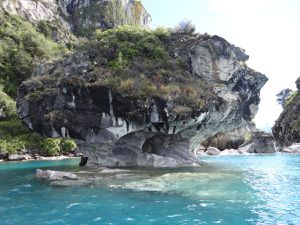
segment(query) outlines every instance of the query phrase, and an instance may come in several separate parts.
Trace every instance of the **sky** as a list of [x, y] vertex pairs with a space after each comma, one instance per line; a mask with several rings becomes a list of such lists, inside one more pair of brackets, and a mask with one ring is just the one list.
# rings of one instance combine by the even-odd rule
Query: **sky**
[[269, 79], [268, 83], [264, 86], [261, 92], [261, 101], [258, 113], [254, 120], [258, 128], [265, 130], [270, 129], [283, 109], [276, 103], [276, 94], [286, 87], [296, 91], [295, 81], [300, 75], [300, 0], [143, 0], [141, 1], [152, 17], [152, 27], [164, 26], [167, 27], [174, 27], [181, 21], [185, 19], [190, 21], [196, 26], [197, 32], [221, 36], [231, 43], [246, 50], [246, 53], [251, 57], [247, 63], [248, 66], [266, 75]]

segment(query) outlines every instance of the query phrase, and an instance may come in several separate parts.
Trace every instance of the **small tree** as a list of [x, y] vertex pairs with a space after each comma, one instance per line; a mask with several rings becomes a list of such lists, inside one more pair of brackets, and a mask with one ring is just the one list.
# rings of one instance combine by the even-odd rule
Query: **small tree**
[[291, 95], [293, 91], [292, 90], [287, 88], [288, 89], [284, 89], [281, 91], [276, 95], [277, 99], [277, 103], [283, 107], [283, 109], [286, 104], [287, 100]]
[[186, 34], [191, 34], [195, 32], [196, 30], [195, 25], [193, 25], [191, 21], [187, 20], [184, 20], [180, 22], [175, 28], [175, 32]]

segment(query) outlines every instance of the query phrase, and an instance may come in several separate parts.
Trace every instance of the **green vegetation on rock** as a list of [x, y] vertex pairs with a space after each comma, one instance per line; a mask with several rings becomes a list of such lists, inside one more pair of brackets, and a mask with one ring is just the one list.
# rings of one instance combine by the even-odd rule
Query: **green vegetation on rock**
[[70, 139], [58, 138], [46, 138], [34, 132], [27, 128], [22, 124], [21, 120], [17, 118], [15, 118], [8, 120], [0, 122], [0, 152], [5, 153], [17, 153], [21, 151], [28, 151], [38, 153], [44, 156], [54, 156], [60, 154], [67, 154], [76, 149], [77, 147], [74, 141]]
[[0, 90], [0, 119], [4, 119], [9, 118], [16, 116], [16, 104], [14, 100], [1, 90], [1, 87]]
[[98, 29], [95, 34], [96, 40], [92, 41], [88, 47], [98, 58], [104, 59], [105, 64], [102, 68], [106, 68], [106, 72], [95, 70], [96, 82], [89, 85], [104, 85], [110, 87], [114, 91], [137, 98], [156, 96], [168, 100], [173, 100], [181, 106], [184, 107], [200, 108], [204, 109], [207, 101], [215, 97], [209, 89], [205, 81], [194, 78], [189, 73], [186, 67], [187, 63], [183, 62], [182, 59], [171, 56], [168, 44], [172, 38], [178, 39], [180, 35], [186, 35], [163, 28], [159, 28], [155, 30], [147, 29], [140, 27], [126, 25], [103, 31]]
[[96, 32], [96, 38], [98, 41], [98, 45], [102, 46], [108, 50], [111, 50], [117, 60], [121, 53], [125, 60], [131, 60], [136, 57], [141, 57], [154, 60], [161, 60], [167, 57], [168, 54], [162, 41], [163, 37], [167, 37], [171, 34], [166, 31], [164, 34], [161, 29], [152, 31], [154, 30], [147, 29], [140, 27], [126, 25], [124, 26], [120, 26], [116, 28], [104, 31], [98, 30]]
[[298, 143], [300, 140], [300, 113], [299, 115], [300, 107], [300, 76], [296, 81], [296, 85], [298, 89], [297, 91], [291, 92], [287, 98], [286, 97], [283, 111], [275, 123], [274, 127], [272, 129], [273, 134], [276, 140], [280, 143], [284, 145], [288, 146], [294, 143]]
[[0, 37], [1, 35], [0, 44], [0, 83], [4, 86], [4, 90], [9, 96], [16, 97], [17, 88], [21, 82], [30, 77], [36, 65], [44, 60], [52, 60], [66, 54], [68, 51], [64, 45], [58, 44], [51, 40], [51, 38], [39, 33], [31, 23], [17, 16], [8, 13], [0, 9]]
[[54, 156], [62, 154], [66, 154], [69, 153], [77, 148], [77, 147], [76, 143], [72, 140], [71, 139], [57, 138], [46, 138], [41, 141], [42, 149], [45, 150], [45, 151], [48, 156]]

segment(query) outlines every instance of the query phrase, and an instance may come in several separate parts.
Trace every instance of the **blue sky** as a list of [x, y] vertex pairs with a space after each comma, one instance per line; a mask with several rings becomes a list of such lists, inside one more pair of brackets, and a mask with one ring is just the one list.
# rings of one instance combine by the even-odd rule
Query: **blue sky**
[[275, 94], [284, 88], [296, 89], [294, 82], [300, 74], [300, 0], [142, 0], [142, 3], [152, 16], [152, 27], [160, 26], [173, 27], [184, 19], [191, 20], [196, 27], [198, 32], [203, 33], [215, 34], [223, 37], [235, 45], [246, 49], [246, 53], [250, 55], [250, 59], [247, 63], [250, 67], [264, 74], [269, 78], [269, 82], [266, 84], [261, 93], [262, 100], [260, 104], [260, 109], [255, 119], [255, 121], [258, 127], [264, 129], [272, 126], [282, 109], [276, 102]]

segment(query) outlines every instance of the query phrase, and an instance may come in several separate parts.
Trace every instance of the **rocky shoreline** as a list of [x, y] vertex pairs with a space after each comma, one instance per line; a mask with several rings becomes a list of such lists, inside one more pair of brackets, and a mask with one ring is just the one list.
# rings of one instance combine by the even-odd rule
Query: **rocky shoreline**
[[0, 160], [0, 162], [7, 162], [26, 161], [34, 161], [53, 160], [59, 160], [70, 159], [79, 158], [82, 156], [78, 154], [61, 155], [57, 156], [40, 156], [36, 154], [35, 155], [25, 154], [12, 154], [8, 155], [8, 153], [5, 157], [1, 157]]
[[262, 152], [255, 152], [255, 148], [254, 148], [253, 144], [250, 144], [244, 147], [243, 147], [236, 149], [226, 149], [221, 151], [218, 149], [214, 147], [210, 147], [206, 149], [208, 150], [201, 150], [197, 152], [197, 155], [200, 156], [218, 156], [240, 155], [244, 155], [263, 154], [282, 153], [296, 154], [300, 154], [300, 143], [295, 143], [291, 145], [291, 146], [283, 148], [277, 148], [279, 147], [274, 148], [274, 151]]

